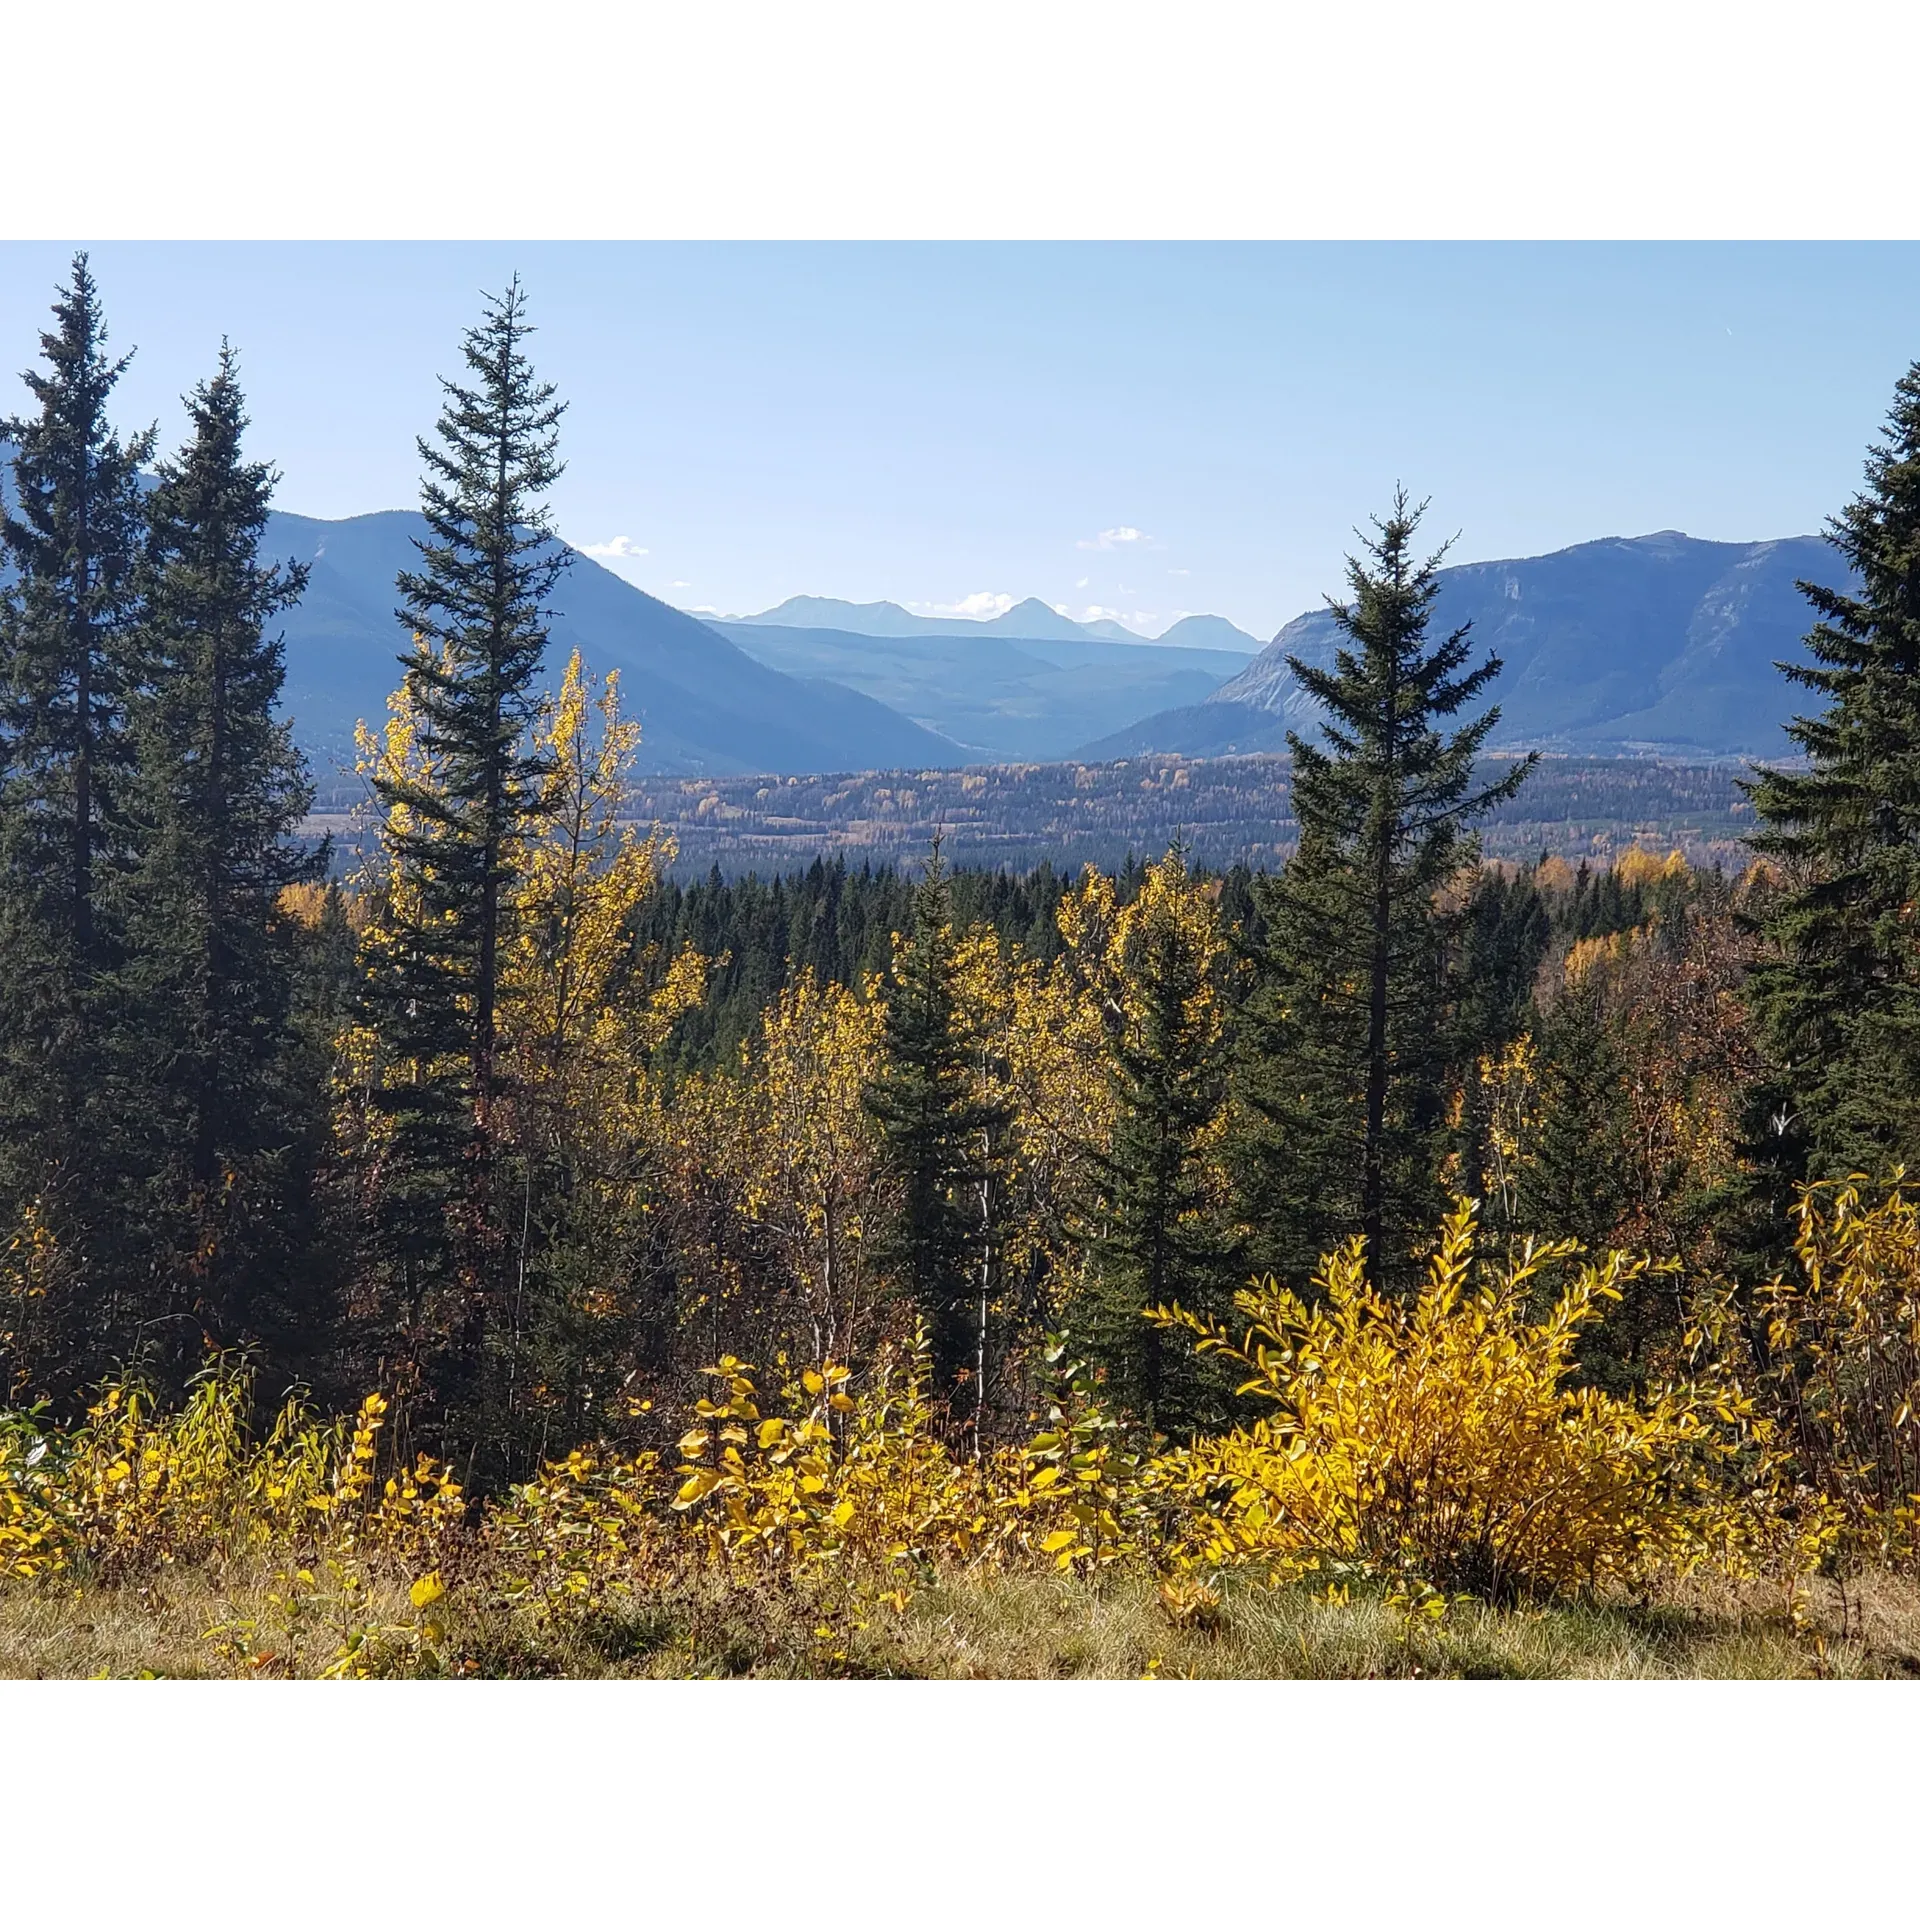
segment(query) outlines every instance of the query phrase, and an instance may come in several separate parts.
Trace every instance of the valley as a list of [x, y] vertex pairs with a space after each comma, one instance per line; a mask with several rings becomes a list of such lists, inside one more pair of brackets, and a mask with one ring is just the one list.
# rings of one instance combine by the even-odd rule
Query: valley
[[[1263, 650], [1218, 616], [1192, 615], [1154, 642], [1105, 621], [1082, 625], [1034, 600], [987, 621], [925, 619], [893, 605], [798, 599], [750, 619], [702, 619], [651, 596], [579, 552], [554, 591], [550, 680], [576, 645], [595, 675], [619, 669], [625, 710], [642, 723], [641, 776], [729, 782], [867, 774], [874, 769], [1004, 768], [981, 791], [1021, 795], [1035, 764], [1089, 765], [1176, 755], [1183, 763], [1284, 752], [1286, 732], [1311, 721], [1310, 702], [1285, 657], [1329, 663], [1340, 635], [1324, 608], [1291, 620]], [[1495, 688], [1503, 716], [1491, 744], [1508, 752], [1534, 746], [1574, 758], [1637, 755], [1679, 762], [1778, 755], [1795, 694], [1775, 663], [1800, 657], [1809, 614], [1796, 580], [1840, 584], [1845, 566], [1822, 539], [1715, 543], [1663, 533], [1589, 543], [1551, 555], [1443, 569], [1435, 624], [1471, 625], [1475, 641], [1506, 661]], [[312, 567], [305, 597], [284, 616], [288, 714], [315, 763], [323, 813], [350, 805], [353, 724], [383, 717], [404, 637], [393, 616], [395, 573], [414, 562], [419, 515], [387, 511], [336, 521], [272, 514], [265, 550]], [[1222, 792], [1239, 792], [1240, 775], [1220, 775]]]

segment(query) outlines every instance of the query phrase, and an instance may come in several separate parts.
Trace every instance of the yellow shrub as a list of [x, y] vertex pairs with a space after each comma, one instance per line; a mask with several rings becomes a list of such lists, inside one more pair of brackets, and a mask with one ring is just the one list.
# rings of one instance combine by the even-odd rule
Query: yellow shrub
[[546, 1463], [533, 1481], [513, 1488], [489, 1513], [484, 1538], [493, 1558], [498, 1589], [510, 1600], [556, 1612], [591, 1611], [665, 1559], [662, 1518], [665, 1486], [657, 1455], [647, 1451], [629, 1455], [610, 1450], [576, 1448], [563, 1461]]
[[245, 1369], [219, 1366], [198, 1381], [178, 1411], [160, 1415], [146, 1389], [126, 1382], [107, 1389], [81, 1426], [68, 1432], [17, 1415], [0, 1424], [0, 1574], [31, 1577], [60, 1570], [80, 1558], [104, 1573], [164, 1561], [285, 1548], [348, 1554], [368, 1546], [408, 1555], [433, 1542], [464, 1511], [460, 1490], [448, 1471], [424, 1459], [378, 1486], [374, 1460], [387, 1402], [370, 1395], [355, 1422], [317, 1420], [301, 1400], [288, 1400], [263, 1439], [251, 1434], [251, 1378]]
[[805, 1370], [783, 1392], [789, 1414], [763, 1417], [752, 1373], [731, 1355], [709, 1370], [718, 1394], [696, 1404], [697, 1422], [679, 1442], [684, 1478], [672, 1502], [711, 1562], [749, 1573], [908, 1563], [921, 1565], [983, 1544], [991, 1523], [977, 1468], [952, 1456], [934, 1433], [928, 1344], [923, 1328], [906, 1359], [884, 1350], [858, 1400], [845, 1391], [850, 1372], [841, 1366]]
[[1905, 1556], [1913, 1551], [1920, 1500], [1920, 1216], [1903, 1168], [1879, 1185], [1857, 1175], [1803, 1189], [1796, 1211], [1796, 1269], [1773, 1279], [1758, 1296], [1769, 1356], [1758, 1386], [1778, 1443], [1770, 1458], [1776, 1496], [1810, 1542], [1807, 1559]]
[[1140, 1458], [1120, 1447], [1121, 1426], [1084, 1387], [1084, 1363], [1069, 1363], [1057, 1346], [1046, 1357], [1055, 1382], [1047, 1418], [1026, 1448], [998, 1457], [995, 1501], [1003, 1543], [1048, 1559], [1058, 1571], [1089, 1571], [1144, 1551], [1156, 1528]]
[[1474, 1206], [1464, 1202], [1446, 1224], [1424, 1289], [1410, 1303], [1386, 1299], [1367, 1285], [1359, 1241], [1322, 1261], [1323, 1299], [1310, 1307], [1271, 1280], [1237, 1297], [1249, 1324], [1240, 1340], [1178, 1308], [1155, 1310], [1160, 1324], [1183, 1326], [1246, 1374], [1240, 1392], [1272, 1403], [1274, 1411], [1248, 1428], [1194, 1442], [1155, 1463], [1154, 1484], [1183, 1510], [1186, 1551], [1199, 1562], [1263, 1562], [1276, 1577], [1381, 1577], [1396, 1585], [1502, 1597], [1616, 1585], [1700, 1559], [1715, 1520], [1702, 1469], [1725, 1450], [1727, 1425], [1742, 1409], [1731, 1394], [1676, 1390], [1640, 1406], [1567, 1385], [1579, 1333], [1648, 1263], [1619, 1254], [1580, 1267], [1544, 1320], [1528, 1317], [1538, 1276], [1580, 1253], [1574, 1242], [1527, 1248], [1509, 1269], [1483, 1280], [1474, 1271]]
[[1042, 1557], [1059, 1570], [1094, 1568], [1139, 1550], [1146, 1512], [1137, 1487], [1137, 1463], [1117, 1452], [1117, 1426], [1080, 1388], [1076, 1369], [1066, 1371], [1048, 1416], [1032, 1442], [979, 1461], [954, 1456], [935, 1433], [928, 1340], [923, 1326], [907, 1355], [883, 1352], [860, 1393], [851, 1394], [847, 1368], [808, 1370], [786, 1390], [791, 1416], [763, 1418], [751, 1373], [731, 1356], [709, 1371], [726, 1393], [698, 1404], [699, 1422], [680, 1442], [685, 1477], [672, 1505], [688, 1519], [708, 1561], [751, 1577], [832, 1570], [843, 1576], [928, 1577], [938, 1565]]

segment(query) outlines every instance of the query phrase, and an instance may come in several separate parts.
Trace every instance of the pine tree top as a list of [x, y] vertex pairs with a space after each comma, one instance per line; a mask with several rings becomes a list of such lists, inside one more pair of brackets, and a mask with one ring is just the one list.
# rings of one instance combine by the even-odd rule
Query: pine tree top
[[1864, 488], [1828, 524], [1828, 539], [1847, 559], [1861, 583], [1852, 594], [1803, 580], [1798, 586], [1818, 617], [1804, 643], [1813, 663], [1780, 662], [1787, 679], [1824, 697], [1824, 707], [1789, 724], [1787, 734], [1806, 756], [1805, 770], [1768, 769], [1749, 788], [1763, 826], [1752, 842], [1760, 852], [1834, 872], [1870, 859], [1876, 849], [1905, 858], [1914, 812], [1920, 808], [1920, 363], [1901, 378], [1878, 444], [1867, 452]]
[[111, 357], [98, 290], [84, 250], [73, 257], [70, 282], [55, 295], [52, 328], [39, 335], [45, 368], [29, 368], [21, 376], [39, 412], [0, 419], [0, 439], [13, 445], [13, 505], [0, 501], [0, 540], [16, 574], [16, 595], [29, 614], [49, 612], [49, 595], [66, 597], [82, 622], [110, 621], [122, 612], [127, 556], [132, 553], [139, 506], [137, 472], [152, 454], [158, 431], [152, 427], [123, 440], [108, 421], [107, 402], [134, 354]]
[[1430, 646], [1428, 631], [1448, 542], [1424, 559], [1415, 558], [1414, 537], [1427, 508], [1397, 486], [1388, 516], [1372, 520], [1374, 534], [1358, 534], [1364, 552], [1347, 560], [1349, 601], [1329, 597], [1327, 606], [1345, 639], [1330, 670], [1288, 655], [1289, 668], [1322, 708], [1320, 745], [1288, 732], [1293, 762], [1293, 806], [1304, 837], [1346, 847], [1371, 834], [1386, 834], [1396, 860], [1408, 846], [1437, 881], [1453, 860], [1461, 829], [1515, 793], [1539, 757], [1530, 753], [1499, 779], [1473, 790], [1474, 765], [1501, 712], [1493, 705], [1448, 735], [1440, 725], [1482, 694], [1503, 668], [1497, 654], [1471, 666], [1470, 622]]

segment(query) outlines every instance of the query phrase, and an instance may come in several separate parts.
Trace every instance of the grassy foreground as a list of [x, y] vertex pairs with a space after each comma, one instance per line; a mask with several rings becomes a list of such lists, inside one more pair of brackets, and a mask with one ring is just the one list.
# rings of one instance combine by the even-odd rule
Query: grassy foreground
[[[947, 1580], [914, 1592], [897, 1615], [887, 1606], [827, 1613], [771, 1591], [688, 1584], [570, 1619], [447, 1595], [442, 1639], [429, 1666], [456, 1677], [1291, 1678], [1882, 1678], [1920, 1675], [1920, 1587], [1886, 1578], [1850, 1591], [1849, 1632], [1831, 1591], [1806, 1595], [1797, 1626], [1778, 1587], [1693, 1580], [1648, 1603], [1492, 1610], [1460, 1601], [1440, 1621], [1412, 1620], [1369, 1598], [1328, 1606], [1299, 1589], [1227, 1588], [1214, 1610], [1181, 1616], [1150, 1579], [1129, 1572], [1086, 1581], [1007, 1573]], [[327, 1594], [306, 1592], [290, 1607], [285, 1580], [214, 1577], [204, 1570], [164, 1570], [142, 1587], [23, 1584], [0, 1595], [0, 1677], [318, 1677], [340, 1646]], [[355, 1604], [390, 1621], [408, 1616], [407, 1589], [369, 1590]]]

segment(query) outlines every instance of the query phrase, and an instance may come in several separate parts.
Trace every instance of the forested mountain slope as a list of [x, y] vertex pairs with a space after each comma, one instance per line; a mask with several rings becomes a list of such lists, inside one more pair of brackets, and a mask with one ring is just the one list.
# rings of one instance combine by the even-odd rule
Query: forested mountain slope
[[[1670, 530], [1636, 538], [1597, 540], [1537, 558], [1485, 562], [1443, 570], [1434, 622], [1437, 631], [1471, 622], [1476, 643], [1506, 662], [1493, 691], [1503, 712], [1495, 743], [1603, 752], [1652, 749], [1691, 754], [1777, 754], [1797, 696], [1774, 663], [1799, 658], [1811, 616], [1796, 579], [1839, 587], [1847, 578], [1845, 563], [1826, 540], [1810, 536], [1750, 543], [1704, 542]], [[1086, 759], [1155, 751], [1198, 755], [1276, 750], [1310, 703], [1285, 661], [1289, 653], [1316, 664], [1330, 659], [1339, 635], [1331, 613], [1319, 608], [1291, 621], [1247, 668], [1201, 703], [1162, 713], [1080, 747]]]
[[[641, 770], [659, 773], [801, 773], [889, 766], [950, 766], [968, 757], [959, 748], [857, 691], [824, 680], [796, 679], [753, 658], [704, 622], [652, 598], [578, 553], [552, 595], [553, 633], [547, 668], [555, 677], [572, 647], [579, 646], [593, 672], [620, 668], [625, 709], [643, 723]], [[389, 511], [332, 522], [276, 512], [263, 550], [269, 558], [305, 560], [313, 568], [305, 596], [284, 620], [288, 667], [286, 703], [297, 731], [324, 771], [348, 755], [355, 720], [379, 721], [402, 671], [397, 660], [407, 638], [395, 619], [395, 574], [418, 563], [412, 541], [425, 524], [415, 512]]]

